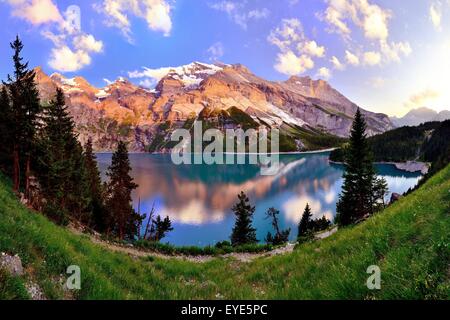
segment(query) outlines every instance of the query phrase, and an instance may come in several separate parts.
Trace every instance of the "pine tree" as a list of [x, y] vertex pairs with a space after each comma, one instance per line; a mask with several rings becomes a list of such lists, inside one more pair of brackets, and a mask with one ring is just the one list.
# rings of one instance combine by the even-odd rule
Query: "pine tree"
[[12, 135], [13, 128], [11, 127], [12, 121], [12, 112], [8, 90], [6, 85], [3, 85], [1, 89], [0, 96], [0, 137], [2, 138], [2, 142], [0, 145], [0, 168], [5, 174], [10, 175], [11, 166], [12, 144]]
[[344, 182], [341, 195], [337, 205], [337, 215], [336, 220], [339, 224], [344, 226], [354, 223], [364, 217], [373, 213], [373, 185], [376, 178], [375, 171], [373, 165], [372, 154], [369, 146], [367, 142], [366, 132], [366, 123], [359, 109], [356, 113], [353, 125], [351, 131], [350, 142], [345, 157], [345, 165]]
[[157, 219], [152, 219], [152, 224], [150, 230], [149, 237], [148, 235], [148, 240], [156, 242], [158, 242], [166, 236], [168, 232], [173, 231], [172, 223], [169, 217], [164, 218], [163, 220], [159, 215], [155, 218]]
[[91, 226], [96, 230], [100, 232], [104, 232], [106, 228], [106, 213], [104, 205], [104, 189], [101, 181], [100, 172], [97, 164], [96, 157], [93, 151], [92, 139], [88, 139], [88, 141], [85, 146], [84, 157], [87, 181], [87, 189], [90, 195], [89, 211], [92, 212], [92, 217]]
[[238, 196], [239, 202], [233, 206], [232, 210], [236, 216], [236, 220], [235, 225], [232, 231], [231, 240], [233, 246], [237, 246], [247, 244], [253, 244], [259, 242], [256, 238], [256, 229], [252, 228], [252, 223], [253, 215], [255, 211], [255, 207], [250, 205], [249, 199], [243, 191]]
[[276, 245], [280, 245], [285, 243], [288, 242], [291, 229], [290, 228], [285, 230], [280, 230], [278, 218], [280, 211], [275, 209], [276, 208], [269, 208], [267, 212], [266, 213], [267, 218], [272, 220], [272, 225], [275, 231], [275, 235], [272, 235], [270, 232], [267, 234], [266, 241], [269, 244]]
[[379, 178], [374, 181], [373, 190], [373, 201], [372, 201], [374, 208], [375, 212], [385, 208], [386, 207], [386, 203], [385, 198], [386, 196], [389, 192], [388, 184], [385, 178]]
[[25, 193], [28, 198], [29, 187], [32, 167], [32, 155], [34, 154], [36, 143], [36, 134], [39, 124], [39, 115], [42, 110], [40, 103], [38, 90], [35, 81], [35, 72], [28, 69], [28, 63], [24, 63], [21, 54], [24, 46], [18, 36], [17, 36], [14, 42], [10, 44], [14, 52], [13, 58], [14, 66], [14, 72], [12, 76], [8, 74], [8, 86], [10, 90], [12, 113], [11, 121], [13, 150], [12, 149], [13, 167], [13, 179], [14, 191], [19, 191], [21, 180], [20, 176], [21, 168], [21, 160], [25, 165]]
[[113, 155], [111, 165], [108, 169], [107, 176], [109, 177], [108, 192], [106, 203], [106, 210], [108, 211], [107, 228], [106, 226], [107, 233], [122, 239], [134, 239], [139, 233], [139, 226], [144, 218], [137, 214], [132, 207], [131, 200], [131, 192], [138, 187], [134, 182], [130, 174], [131, 168], [127, 148], [124, 142], [120, 141], [117, 150]]
[[[86, 173], [83, 152], [82, 148], [77, 139], [74, 122], [67, 109], [64, 94], [61, 89], [57, 89], [55, 97], [45, 109], [43, 118], [44, 126], [40, 142], [39, 155], [39, 168], [37, 172], [41, 186], [43, 195], [52, 209], [53, 210], [61, 209], [60, 215], [70, 212], [73, 217], [85, 223], [88, 219], [84, 216], [87, 212], [89, 194], [87, 188]], [[61, 216], [57, 219], [65, 220], [65, 217]]]
[[306, 236], [310, 229], [311, 220], [312, 216], [311, 209], [309, 205], [310, 204], [307, 204], [304, 210], [302, 217], [298, 226], [298, 238]]

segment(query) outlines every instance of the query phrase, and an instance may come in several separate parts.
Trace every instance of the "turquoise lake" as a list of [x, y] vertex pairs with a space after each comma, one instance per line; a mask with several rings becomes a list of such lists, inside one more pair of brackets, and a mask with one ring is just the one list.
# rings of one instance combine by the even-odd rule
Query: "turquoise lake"
[[[231, 211], [231, 207], [237, 200], [237, 194], [241, 191], [246, 192], [256, 209], [253, 226], [257, 229], [258, 240], [263, 241], [268, 231], [272, 231], [271, 222], [265, 218], [265, 211], [272, 206], [281, 211], [281, 228], [292, 228], [290, 237], [293, 241], [297, 235], [297, 226], [307, 202], [311, 206], [315, 219], [324, 216], [333, 219], [336, 211], [335, 207], [341, 190], [343, 169], [342, 165], [330, 164], [328, 160], [328, 153], [280, 155], [281, 168], [278, 174], [273, 176], [260, 176], [260, 168], [256, 165], [176, 165], [172, 163], [170, 155], [142, 154], [129, 154], [132, 167], [132, 175], [139, 187], [133, 194], [133, 204], [137, 211], [140, 198], [141, 213], [148, 213], [154, 204], [158, 215], [170, 217], [173, 223], [174, 230], [162, 241], [177, 245], [196, 245], [201, 246], [212, 245], [220, 241], [229, 240], [235, 217]], [[388, 181], [390, 192], [403, 193], [416, 185], [421, 177], [419, 173], [410, 173], [398, 170], [393, 165], [377, 165], [378, 174]], [[98, 161], [103, 177], [111, 161], [111, 154], [97, 154]]]

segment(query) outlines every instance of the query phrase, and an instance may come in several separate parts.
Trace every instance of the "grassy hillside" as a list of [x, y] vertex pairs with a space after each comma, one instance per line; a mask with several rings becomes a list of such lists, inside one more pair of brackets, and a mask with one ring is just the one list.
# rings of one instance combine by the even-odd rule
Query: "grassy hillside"
[[[412, 299], [435, 298], [446, 299], [450, 297], [449, 265], [450, 221], [450, 166], [437, 174], [418, 190], [364, 223], [341, 231], [329, 238], [319, 242], [301, 245], [291, 254], [269, 258], [262, 258], [250, 263], [244, 263], [229, 259], [218, 258], [203, 264], [155, 258], [133, 258], [123, 254], [110, 252], [94, 244], [86, 237], [75, 235], [49, 222], [45, 217], [29, 211], [17, 202], [6, 181], [0, 180], [0, 251], [19, 255], [22, 259], [28, 275], [22, 278], [13, 278], [0, 271], [0, 298], [23, 298], [27, 296], [24, 285], [30, 278], [41, 286], [49, 298], [104, 299], [181, 299], [210, 298], [241, 299], [245, 298], [268, 299], [397, 299], [401, 298]], [[58, 282], [68, 265], [80, 265], [82, 272], [82, 289], [74, 294], [64, 292]], [[366, 270], [369, 265], [378, 265], [382, 272], [382, 290], [370, 292], [365, 285], [367, 277]]]

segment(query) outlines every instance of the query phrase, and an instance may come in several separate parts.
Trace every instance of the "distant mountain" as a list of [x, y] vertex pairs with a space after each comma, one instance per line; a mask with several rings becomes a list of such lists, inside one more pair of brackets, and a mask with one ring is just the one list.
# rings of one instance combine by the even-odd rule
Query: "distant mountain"
[[[38, 86], [44, 101], [51, 99], [57, 86], [62, 88], [66, 95], [66, 101], [75, 120], [80, 139], [83, 144], [91, 136], [96, 150], [101, 151], [112, 150], [119, 139], [127, 141], [131, 151], [159, 151], [170, 148], [170, 134], [174, 129], [189, 126], [195, 118], [207, 121], [211, 127], [245, 127], [274, 126], [282, 129], [282, 144], [285, 151], [305, 150], [326, 147], [333, 144], [333, 137], [348, 137], [354, 115], [358, 106], [322, 80], [313, 80], [308, 77], [292, 77], [284, 82], [274, 82], [265, 80], [255, 75], [242, 65], [207, 64], [195, 62], [188, 65], [171, 68], [163, 68], [158, 71], [161, 77], [154, 89], [150, 90], [136, 85], [121, 77], [103, 88], [96, 88], [81, 77], [68, 78], [56, 73], [49, 76], [44, 73], [41, 68], [36, 68]], [[367, 120], [369, 134], [373, 135], [394, 128], [388, 116], [362, 110]]]
[[396, 127], [409, 126], [415, 126], [419, 125], [423, 123], [434, 121], [444, 121], [450, 119], [450, 111], [443, 111], [439, 113], [434, 110], [424, 107], [412, 110], [403, 117], [402, 118], [392, 117], [391, 120]]

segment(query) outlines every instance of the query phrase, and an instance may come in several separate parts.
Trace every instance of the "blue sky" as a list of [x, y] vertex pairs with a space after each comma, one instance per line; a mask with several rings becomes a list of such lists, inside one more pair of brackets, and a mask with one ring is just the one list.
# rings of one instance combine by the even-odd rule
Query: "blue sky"
[[[293, 75], [307, 75], [328, 80], [333, 86], [364, 108], [393, 115], [403, 115], [412, 108], [427, 106], [437, 110], [450, 109], [450, 0], [387, 1], [383, 0], [108, 0], [81, 1], [66, 0], [0, 0], [0, 76], [3, 80], [11, 67], [9, 42], [18, 33], [25, 43], [25, 55], [33, 66], [42, 66], [47, 73], [59, 72], [68, 76], [81, 75], [100, 88], [105, 85], [105, 79], [113, 80], [120, 76], [129, 77], [131, 72], [151, 68], [157, 76], [159, 68], [187, 64], [193, 61], [235, 63], [242, 63], [256, 74], [270, 80], [284, 80]], [[135, 83], [155, 83], [155, 78], [132, 78]]]

